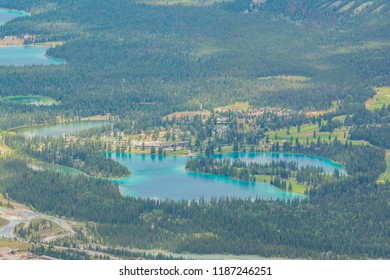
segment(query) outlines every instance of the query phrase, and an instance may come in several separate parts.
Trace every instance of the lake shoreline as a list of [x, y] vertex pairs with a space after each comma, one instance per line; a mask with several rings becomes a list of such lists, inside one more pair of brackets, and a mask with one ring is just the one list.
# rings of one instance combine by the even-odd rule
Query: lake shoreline
[[30, 45], [0, 45], [0, 59], [4, 59], [0, 65], [6, 67], [18, 67], [33, 66], [37, 65], [41, 66], [60, 65], [65, 65], [66, 61], [59, 58], [51, 57], [46, 53], [50, 47], [46, 46]]
[[[228, 152], [216, 153], [209, 156], [218, 156], [222, 157], [225, 155], [230, 155], [234, 154], [238, 155], [255, 153], [274, 154], [280, 154], [289, 155], [300, 156], [317, 158], [328, 161], [333, 164], [343, 168], [344, 170], [344, 164], [328, 158], [314, 155], [299, 153], [290, 152], [286, 152], [280, 151], [282, 152], [262, 151], [257, 151], [255, 152]], [[142, 152], [119, 152], [119, 154], [136, 155], [152, 156], [159, 157], [177, 157], [186, 158], [191, 157], [204, 156], [204, 154], [199, 152], [191, 153], [184, 155], [168, 155], [170, 154], [165, 155], [151, 154], [150, 152], [144, 151]], [[104, 151], [102, 152], [107, 153], [115, 154], [118, 152], [112, 151]]]
[[[179, 199], [197, 200], [201, 198], [208, 200], [220, 197], [233, 197], [245, 199], [245, 198], [282, 199], [307, 198], [301, 185], [296, 185], [294, 191], [290, 191], [282, 189], [270, 184], [269, 180], [265, 181], [259, 179], [255, 181], [245, 181], [218, 174], [213, 174], [190, 171], [185, 169], [186, 157], [180, 156], [173, 156], [143, 155], [131, 153], [109, 153], [105, 152], [105, 157], [110, 158], [117, 161], [128, 168], [132, 172], [132, 176], [114, 180], [113, 182], [119, 185], [121, 194], [125, 196], [150, 198], [161, 200], [168, 199], [181, 200]], [[301, 156], [296, 156], [287, 158], [288, 161], [295, 161], [304, 166], [309, 165], [322, 167], [329, 173], [339, 166], [336, 166], [330, 160], [300, 154]], [[287, 160], [282, 156], [278, 159], [270, 153], [258, 153], [250, 155], [242, 155], [242, 160], [247, 161], [253, 161], [261, 163], [268, 163], [274, 160]], [[226, 153], [223, 157], [233, 159], [241, 154]], [[293, 179], [292, 184], [298, 184]]]
[[31, 13], [29, 13], [23, 10], [20, 10], [9, 8], [0, 7], [0, 12], [1, 10], [5, 11], [9, 11], [12, 12], [9, 14], [15, 14], [23, 16], [31, 16]]

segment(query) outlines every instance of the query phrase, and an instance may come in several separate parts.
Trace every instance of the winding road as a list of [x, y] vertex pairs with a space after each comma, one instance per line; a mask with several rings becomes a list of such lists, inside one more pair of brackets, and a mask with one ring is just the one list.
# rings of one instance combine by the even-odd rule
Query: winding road
[[0, 207], [0, 217], [5, 219], [9, 221], [9, 223], [1, 227], [0, 228], [0, 237], [9, 238], [17, 238], [13, 233], [16, 226], [22, 223], [31, 221], [32, 219], [37, 218], [46, 219], [51, 221], [57, 224], [64, 229], [67, 233], [72, 234], [76, 233], [74, 231], [67, 221], [56, 217], [36, 212], [30, 210], [20, 209], [12, 209]]

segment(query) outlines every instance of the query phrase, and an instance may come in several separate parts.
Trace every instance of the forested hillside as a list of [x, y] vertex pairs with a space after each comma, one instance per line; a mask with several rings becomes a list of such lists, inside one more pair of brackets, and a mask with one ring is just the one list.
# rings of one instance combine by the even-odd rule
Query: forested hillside
[[[286, 7], [303, 1], [269, 1], [255, 14], [247, 14], [227, 9], [223, 4], [207, 6], [165, 5], [139, 5], [132, 1], [115, 1], [115, 5], [107, 1], [2, 1], [0, 5], [27, 9], [33, 16], [17, 19], [0, 28], [0, 36], [34, 34], [37, 41], [65, 41], [64, 45], [49, 50], [47, 54], [67, 60], [67, 64], [63, 66], [20, 68], [0, 68], [1, 96], [28, 94], [50, 96], [62, 103], [53, 109], [62, 114], [91, 115], [109, 113], [143, 120], [148, 119], [146, 125], [157, 125], [161, 116], [173, 112], [199, 108], [197, 100], [207, 108], [237, 101], [249, 101], [252, 106], [276, 105], [296, 109], [313, 110], [331, 106], [332, 101], [339, 100], [343, 103], [362, 103], [374, 93], [370, 87], [388, 84], [390, 79], [387, 69], [389, 62], [389, 23], [386, 9], [379, 13], [361, 15], [322, 27], [307, 21], [296, 23], [280, 16]], [[306, 77], [299, 80], [279, 80], [280, 75]], [[4, 110], [10, 115], [17, 109], [12, 106]], [[320, 5], [318, 0], [308, 6], [313, 9]]]

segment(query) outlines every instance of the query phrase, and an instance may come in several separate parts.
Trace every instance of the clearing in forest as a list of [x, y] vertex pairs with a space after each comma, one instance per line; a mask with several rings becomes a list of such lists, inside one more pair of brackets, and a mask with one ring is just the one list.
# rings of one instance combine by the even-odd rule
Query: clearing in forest
[[105, 114], [107, 115], [97, 115], [85, 117], [81, 118], [81, 121], [109, 121], [117, 118], [109, 113]]
[[[348, 133], [349, 127], [343, 125], [341, 128], [337, 128], [332, 132], [325, 132], [327, 131], [320, 132], [318, 124], [307, 124], [299, 127], [296, 126], [289, 129], [284, 129], [277, 131], [271, 131], [267, 133], [267, 134], [271, 143], [272, 142], [289, 140], [292, 138], [295, 142], [297, 138], [299, 142], [303, 144], [305, 143], [307, 139], [310, 141], [321, 139], [321, 141], [333, 141], [336, 137], [340, 142], [344, 142], [348, 140]], [[354, 144], [362, 144], [364, 141], [350, 141]], [[326, 120], [321, 123], [326, 125]]]
[[390, 87], [382, 87], [380, 88], [375, 88], [375, 95], [370, 99], [365, 102], [365, 104], [366, 108], [370, 110], [381, 109], [383, 105], [387, 106], [390, 105]]
[[250, 107], [249, 102], [236, 102], [236, 103], [229, 105], [219, 107], [215, 108], [215, 112], [220, 112], [237, 111], [247, 111]]
[[6, 239], [4, 239], [0, 238], [0, 248], [6, 248], [13, 249], [26, 250], [31, 249], [32, 245], [31, 245], [27, 243], [19, 242]]
[[264, 80], [277, 79], [290, 81], [297, 82], [305, 82], [309, 80], [309, 78], [304, 76], [288, 75], [277, 75], [279, 76], [274, 76], [260, 77], [259, 80]]
[[15, 233], [20, 237], [30, 241], [34, 241], [46, 239], [50, 239], [51, 240], [59, 237], [60, 236], [65, 236], [68, 232], [61, 227], [56, 223], [46, 219], [38, 218], [34, 218], [28, 223], [22, 223], [16, 226]]
[[387, 167], [386, 171], [379, 176], [378, 181], [380, 183], [384, 183], [386, 181], [390, 181], [390, 170], [389, 172], [390, 164], [390, 150], [386, 150], [386, 163]]

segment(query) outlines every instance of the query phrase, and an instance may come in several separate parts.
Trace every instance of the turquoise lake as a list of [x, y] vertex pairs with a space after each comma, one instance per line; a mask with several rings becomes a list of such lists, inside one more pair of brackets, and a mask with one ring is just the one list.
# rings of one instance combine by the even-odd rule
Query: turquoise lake
[[46, 54], [47, 47], [33, 46], [8, 46], [4, 47], [0, 47], [0, 65], [7, 66], [18, 66], [41, 65], [59, 65], [64, 64], [64, 61], [57, 59], [47, 57]]
[[23, 134], [28, 137], [41, 136], [53, 137], [57, 137], [65, 135], [73, 135], [81, 131], [96, 127], [100, 127], [110, 123], [107, 121], [81, 121], [77, 122], [70, 122], [61, 124], [51, 125], [40, 126], [21, 128], [16, 131]]
[[[63, 60], [52, 58], [46, 56], [47, 47], [35, 46], [6, 46], [4, 47], [0, 47], [0, 65], [7, 66], [18, 66], [41, 65], [57, 65], [66, 63]], [[30, 15], [24, 12], [6, 9], [0, 9], [0, 26], [9, 21], [15, 18], [23, 16], [27, 16]]]
[[0, 98], [0, 103], [3, 102], [9, 102], [26, 104], [31, 105], [35, 105], [39, 106], [40, 105], [47, 106], [59, 104], [60, 103], [51, 98], [42, 96], [6, 96], [8, 97]]
[[21, 11], [13, 10], [8, 9], [0, 8], [0, 25], [2, 25], [9, 21], [18, 17], [25, 16], [29, 16], [29, 14], [25, 12]]
[[[248, 182], [236, 180], [224, 176], [191, 172], [186, 171], [185, 167], [188, 157], [182, 156], [159, 156], [119, 153], [105, 153], [105, 156], [116, 160], [129, 168], [132, 172], [132, 176], [113, 180], [119, 187], [122, 195], [129, 196], [158, 199], [187, 200], [197, 200], [202, 198], [206, 200], [223, 197], [252, 198], [260, 197], [266, 199], [276, 199], [305, 198], [305, 195], [290, 193], [263, 182]], [[232, 153], [213, 156], [219, 158], [239, 159], [246, 161], [251, 161], [261, 163], [268, 163], [281, 160], [298, 162], [299, 166], [321, 166], [327, 172], [332, 174], [336, 167], [341, 173], [345, 173], [343, 166], [325, 158], [287, 153], [248, 153]], [[41, 126], [21, 128], [16, 131], [29, 137], [40, 136], [58, 137], [64, 135], [72, 135], [84, 130], [105, 125], [111, 123], [106, 121], [82, 121], [46, 126]]]
[[[206, 200], [223, 197], [252, 198], [276, 199], [305, 198], [305, 195], [296, 194], [284, 191], [267, 183], [259, 182], [248, 182], [235, 180], [224, 176], [189, 172], [184, 169], [188, 157], [168, 157], [145, 155], [117, 153], [106, 153], [105, 155], [127, 166], [132, 172], [132, 176], [114, 180], [119, 186], [121, 193], [126, 196], [145, 197], [156, 199], [167, 199], [178, 200], [185, 199], [189, 200], [202, 198]], [[311, 165], [320, 166], [327, 172], [333, 173], [335, 167], [344, 173], [343, 166], [324, 158], [301, 155], [297, 154], [279, 153], [232, 153], [219, 156], [219, 158], [239, 158], [246, 161], [254, 161], [264, 163], [280, 160], [293, 161], [298, 162], [300, 166]]]

